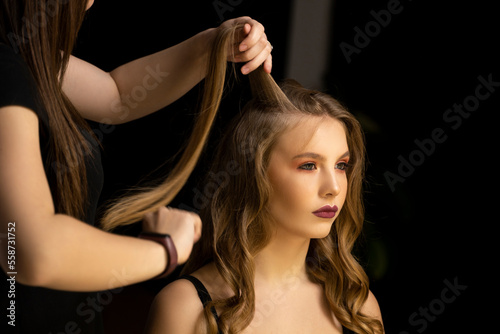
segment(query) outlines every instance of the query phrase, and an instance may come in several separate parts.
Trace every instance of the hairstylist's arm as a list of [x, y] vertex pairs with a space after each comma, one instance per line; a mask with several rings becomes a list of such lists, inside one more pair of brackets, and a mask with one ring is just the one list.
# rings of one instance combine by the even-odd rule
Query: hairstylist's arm
[[[0, 229], [1, 239], [0, 262], [4, 272], [16, 272], [15, 277], [16, 281], [24, 284], [71, 291], [93, 291], [114, 288], [135, 283], [153, 278], [164, 271], [168, 258], [164, 247], [158, 243], [133, 237], [121, 236], [105, 232], [80, 221], [70, 216], [56, 213], [51, 194], [44, 170], [40, 150], [37, 114], [23, 107], [12, 106], [0, 108]], [[171, 234], [179, 255], [179, 262], [185, 261], [190, 253], [192, 245], [201, 235], [200, 218], [195, 214], [178, 210], [168, 210], [145, 218], [145, 226], [149, 231]], [[8, 244], [12, 246], [9, 253]]]
[[[69, 65], [63, 81], [63, 90], [84, 118], [107, 124], [119, 124], [134, 120], [156, 111], [170, 104], [185, 94], [203, 79], [206, 74], [207, 59], [213, 39], [218, 30], [214, 28], [203, 31], [183, 42], [159, 52], [140, 58], [123, 65], [108, 73], [78, 58], [71, 57]], [[240, 24], [244, 27], [236, 37], [234, 49], [228, 50], [228, 60], [243, 63], [242, 72], [246, 74], [262, 65], [267, 72], [271, 71], [272, 64], [271, 51], [272, 47], [268, 41], [262, 24], [248, 17], [242, 17], [224, 22], [221, 27], [229, 25]]]

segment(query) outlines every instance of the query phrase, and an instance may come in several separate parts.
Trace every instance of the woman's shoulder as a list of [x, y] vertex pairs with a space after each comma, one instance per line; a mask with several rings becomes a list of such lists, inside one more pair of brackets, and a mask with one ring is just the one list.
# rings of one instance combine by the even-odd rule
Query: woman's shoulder
[[204, 302], [208, 300], [207, 297], [212, 300], [217, 299], [227, 298], [230, 291], [227, 287], [227, 285], [218, 272], [214, 264], [209, 264], [188, 275], [183, 275], [166, 286], [159, 293], [156, 298], [164, 304], [170, 303], [174, 299], [179, 297], [183, 299], [184, 306], [182, 307], [195, 308], [194, 306], [198, 306], [201, 311]]
[[197, 291], [194, 285], [188, 281], [183, 279], [177, 279], [166, 286], [162, 289], [156, 297], [156, 299], [160, 299], [165, 305], [171, 302], [175, 302], [176, 306], [181, 306], [190, 307], [201, 306]]
[[206, 333], [207, 331], [203, 304], [209, 300], [227, 298], [229, 293], [227, 287], [213, 263], [203, 267], [188, 275], [184, 275], [175, 280], [167, 285], [158, 293], [153, 302], [147, 327], [146, 333], [169, 333], [173, 332], [192, 333]]
[[362, 312], [367, 315], [371, 317], [375, 318], [382, 322], [382, 320], [381, 311], [377, 300], [374, 294], [370, 291], [369, 292], [367, 299], [364, 304], [362, 308]]
[[199, 322], [200, 317], [203, 313], [203, 306], [200, 300], [196, 289], [192, 283], [184, 279], [177, 279], [164, 287], [156, 296], [151, 307], [146, 333], [198, 333], [197, 327]]
[[209, 263], [189, 275], [192, 276], [200, 282], [206, 290], [212, 299], [222, 299], [230, 297], [233, 294], [229, 288], [226, 282], [220, 274], [216, 267], [214, 263]]

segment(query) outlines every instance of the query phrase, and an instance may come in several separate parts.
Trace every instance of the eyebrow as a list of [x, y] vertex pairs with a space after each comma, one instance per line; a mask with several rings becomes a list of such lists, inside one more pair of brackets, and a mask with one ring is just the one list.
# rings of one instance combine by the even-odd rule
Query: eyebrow
[[[325, 157], [319, 154], [312, 152], [307, 152], [296, 155], [292, 159], [292, 160], [299, 159], [297, 158], [302, 158], [307, 157], [305, 158], [310, 158], [323, 161], [326, 160]], [[350, 156], [349, 151], [346, 151], [343, 155], [338, 158], [339, 159], [341, 159]]]

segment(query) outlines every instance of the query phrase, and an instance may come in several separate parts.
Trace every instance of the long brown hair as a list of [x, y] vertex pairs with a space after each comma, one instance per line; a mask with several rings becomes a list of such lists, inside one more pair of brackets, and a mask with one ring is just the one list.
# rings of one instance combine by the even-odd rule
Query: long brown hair
[[86, 11], [87, 0], [1, 0], [0, 5], [0, 41], [11, 46], [14, 51], [22, 56], [33, 74], [39, 94], [41, 107], [46, 110], [48, 117], [48, 133], [45, 134], [49, 141], [46, 168], [50, 171], [48, 176], [57, 212], [68, 214], [83, 219], [87, 193], [85, 157], [91, 154], [92, 148], [81, 131], [92, 133], [89, 127], [62, 91], [62, 80], [81, 25]]
[[[311, 240], [306, 266], [309, 278], [323, 287], [330, 309], [344, 326], [358, 333], [383, 333], [381, 322], [362, 313], [361, 308], [369, 294], [368, 279], [363, 269], [352, 254], [353, 246], [362, 229], [364, 214], [362, 195], [365, 150], [363, 133], [357, 120], [337, 101], [326, 94], [301, 87], [298, 83], [288, 80], [280, 88], [274, 81], [271, 76], [260, 70], [250, 74], [254, 99], [247, 104], [226, 133], [222, 140], [209, 175], [220, 173], [230, 163], [238, 171], [218, 187], [214, 193], [210, 203], [201, 213], [203, 224], [203, 237], [196, 246], [183, 272], [190, 273], [213, 261], [220, 275], [231, 289], [234, 295], [228, 299], [215, 300], [203, 309], [210, 333], [239, 333], [251, 323], [255, 311], [254, 272], [253, 257], [270, 241], [269, 224], [270, 216], [267, 209], [270, 191], [270, 184], [266, 173], [271, 153], [278, 138], [297, 119], [294, 115], [328, 116], [340, 121], [345, 129], [350, 155], [350, 167], [347, 172], [348, 188], [345, 203], [327, 238]], [[217, 324], [210, 309], [213, 305], [221, 310]]]
[[187, 181], [196, 164], [206, 142], [221, 101], [225, 83], [227, 64], [227, 50], [231, 49], [237, 29], [242, 29], [242, 25], [236, 25], [227, 29], [221, 30], [214, 39], [208, 60], [203, 94], [200, 106], [200, 110], [191, 135], [181, 156], [171, 172], [159, 185], [152, 187], [138, 187], [129, 195], [124, 196], [113, 201], [108, 205], [101, 221], [102, 228], [109, 231], [119, 226], [127, 225], [141, 220], [144, 214], [155, 210], [162, 206], [168, 205], [180, 191]]
[[[92, 154], [91, 144], [82, 136], [81, 129], [93, 137], [91, 130], [62, 91], [61, 83], [80, 27], [84, 17], [88, 0], [2, 0], [0, 10], [0, 40], [9, 45], [25, 59], [37, 82], [42, 104], [49, 116], [49, 165], [55, 177], [49, 179], [58, 211], [82, 218], [87, 192], [85, 157]], [[151, 188], [137, 188], [133, 194], [116, 199], [108, 205], [102, 219], [102, 229], [110, 230], [120, 225], [130, 224], [139, 221], [144, 214], [170, 202], [186, 182], [200, 155], [219, 106], [224, 85], [226, 66], [226, 56], [230, 41], [234, 40], [236, 30], [243, 27], [236, 26], [221, 32], [217, 37], [212, 48], [212, 53], [208, 61], [208, 67], [205, 86], [199, 114], [191, 136], [182, 155], [173, 170], [160, 186]], [[94, 146], [96, 138], [91, 138]]]
[[[249, 74], [254, 98], [246, 106], [222, 139], [210, 174], [225, 171], [228, 165], [232, 165], [232, 177], [222, 182], [213, 195], [209, 206], [202, 210], [203, 236], [197, 244], [183, 271], [190, 273], [213, 261], [221, 276], [234, 293], [231, 298], [215, 300], [204, 308], [205, 318], [209, 327], [209, 333], [238, 333], [248, 326], [253, 318], [255, 309], [254, 274], [253, 256], [270, 241], [267, 206], [270, 192], [270, 185], [267, 179], [267, 168], [271, 152], [277, 139], [291, 124], [292, 115], [313, 115], [333, 117], [344, 125], [350, 154], [350, 167], [347, 172], [348, 186], [346, 201], [329, 235], [323, 239], [311, 241], [307, 263], [307, 270], [309, 278], [323, 287], [331, 310], [344, 326], [358, 333], [378, 334], [383, 332], [382, 324], [377, 320], [363, 314], [361, 308], [368, 296], [369, 291], [367, 275], [352, 254], [353, 246], [362, 229], [364, 214], [362, 195], [365, 151], [363, 133], [357, 120], [337, 101], [326, 94], [306, 89], [291, 80], [279, 87], [269, 74], [260, 69]], [[110, 229], [140, 220], [144, 214], [170, 202], [184, 184], [192, 170], [207, 138], [210, 125], [221, 100], [226, 68], [226, 49], [233, 40], [237, 26], [219, 31], [211, 52], [200, 116], [186, 149], [177, 165], [171, 173], [160, 185], [120, 199], [110, 207], [103, 220], [104, 229]], [[222, 310], [217, 324], [210, 309], [213, 305]]]

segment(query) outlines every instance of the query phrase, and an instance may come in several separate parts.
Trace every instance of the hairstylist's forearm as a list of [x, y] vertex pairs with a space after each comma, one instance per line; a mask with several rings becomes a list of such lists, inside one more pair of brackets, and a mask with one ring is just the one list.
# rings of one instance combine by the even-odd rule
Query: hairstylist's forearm
[[120, 123], [129, 121], [139, 118], [156, 111], [172, 103], [184, 95], [204, 78], [206, 74], [207, 58], [216, 29], [208, 29], [176, 45], [164, 50], [128, 63], [121, 66], [110, 72], [111, 76], [115, 81], [121, 96], [121, 105], [115, 104], [114, 108]]
[[18, 237], [18, 275], [16, 279], [21, 283], [55, 289], [74, 291], [95, 291], [115, 288], [140, 282], [154, 277], [161, 273], [165, 268], [168, 258], [163, 246], [152, 241], [108, 233], [88, 225], [69, 216], [57, 214], [52, 217], [50, 224], [45, 224], [45, 229], [38, 231], [36, 241], [27, 234], [27, 238]]
[[263, 65], [265, 70], [270, 73], [272, 65], [271, 46], [264, 31], [263, 25], [247, 16], [226, 21], [217, 28], [207, 29], [176, 45], [155, 53], [132, 61], [121, 66], [108, 73], [85, 61], [71, 56], [62, 84], [65, 94], [84, 118], [106, 124], [116, 124], [125, 123], [145, 116], [161, 109], [175, 101], [188, 92], [206, 76], [209, 54], [212, 50], [212, 44], [221, 27], [240, 26], [242, 30], [236, 34], [232, 49], [226, 50], [228, 60], [238, 63], [245, 63], [241, 69], [242, 73], [248, 73]]
[[178, 99], [192, 88], [205, 77], [208, 52], [214, 37], [215, 29], [208, 29], [176, 45], [155, 53], [132, 61], [123, 65], [108, 73], [81, 59], [71, 56], [63, 81], [63, 90], [73, 104], [84, 118], [106, 124], [116, 124], [125, 123], [139, 118], [161, 109]]

